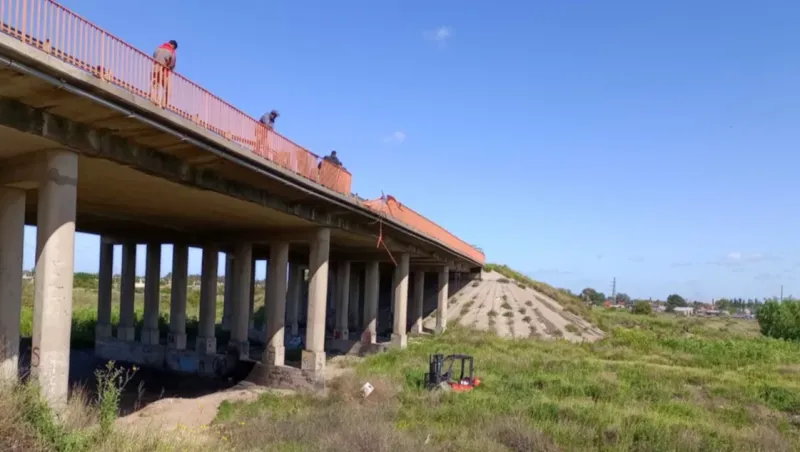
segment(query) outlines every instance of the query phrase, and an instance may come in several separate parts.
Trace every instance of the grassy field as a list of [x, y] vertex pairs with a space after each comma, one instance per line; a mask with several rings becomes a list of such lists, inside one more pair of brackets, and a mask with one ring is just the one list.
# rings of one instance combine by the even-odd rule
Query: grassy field
[[[93, 348], [97, 315], [97, 290], [77, 288], [73, 292], [73, 312], [71, 344], [73, 348]], [[199, 309], [200, 291], [196, 288], [189, 288], [187, 294], [186, 328], [188, 340], [192, 342], [197, 335], [199, 321]], [[23, 298], [21, 318], [21, 334], [23, 338], [31, 337], [33, 329], [33, 283], [29, 281], [23, 285]], [[160, 296], [159, 319], [160, 329], [165, 341], [168, 329], [170, 306], [170, 289], [162, 287]], [[144, 294], [138, 291], [135, 295], [135, 311], [137, 338], [141, 330], [144, 308]], [[265, 295], [263, 290], [257, 290], [255, 297], [255, 310], [254, 319], [257, 326], [263, 324], [264, 316], [263, 304]], [[119, 290], [112, 290], [112, 323], [115, 335], [119, 317]], [[223, 315], [223, 294], [221, 288], [218, 294], [216, 319], [219, 325]], [[222, 331], [218, 326], [217, 337], [221, 342], [226, 340], [228, 333]]]
[[[800, 344], [761, 337], [755, 321], [677, 317], [669, 315], [641, 316], [622, 311], [593, 310], [581, 313], [603, 325], [609, 337], [592, 344], [573, 344], [562, 341], [509, 340], [456, 327], [443, 336], [412, 340], [407, 351], [380, 354], [361, 361], [353, 374], [334, 382], [327, 398], [268, 394], [253, 403], [223, 403], [215, 423], [197, 434], [210, 438], [201, 444], [186, 445], [182, 439], [104, 431], [97, 425], [102, 408], [80, 396], [71, 401], [69, 414], [55, 424], [30, 388], [0, 388], [0, 447], [4, 450], [126, 451], [175, 450], [373, 451], [418, 450], [459, 451], [800, 451]], [[484, 384], [469, 394], [428, 393], [419, 386], [427, 367], [428, 355], [435, 353], [465, 353], [473, 355]], [[93, 336], [96, 293], [78, 290], [75, 297], [77, 332], [72, 339], [87, 340]], [[358, 396], [358, 389], [367, 380], [377, 388], [365, 401]], [[198, 307], [190, 294], [189, 315]], [[168, 313], [166, 293], [162, 300], [162, 312]], [[26, 287], [26, 317], [31, 308]], [[142, 313], [140, 294], [136, 311]]]
[[[658, 451], [800, 451], [800, 431], [797, 427], [800, 406], [800, 345], [759, 337], [756, 323], [738, 320], [714, 320], [663, 316], [643, 317], [624, 312], [595, 311], [611, 329], [610, 337], [597, 343], [579, 345], [558, 341], [507, 340], [466, 330], [452, 330], [446, 336], [413, 342], [406, 352], [392, 352], [371, 357], [358, 365], [356, 377], [339, 382], [328, 399], [266, 395], [252, 404], [226, 404], [221, 408], [216, 429], [234, 449], [246, 450], [249, 444], [261, 444], [268, 450], [320, 450], [553, 451], [557, 450]], [[465, 394], [429, 393], [420, 388], [429, 353], [472, 353], [484, 383], [475, 391]], [[371, 381], [378, 389], [364, 402], [355, 395], [362, 382]]]

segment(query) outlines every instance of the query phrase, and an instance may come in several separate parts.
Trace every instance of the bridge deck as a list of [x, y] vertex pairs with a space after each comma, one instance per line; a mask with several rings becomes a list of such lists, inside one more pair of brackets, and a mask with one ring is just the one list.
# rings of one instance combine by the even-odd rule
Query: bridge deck
[[[114, 218], [157, 229], [169, 224], [171, 229], [183, 231], [217, 228], [303, 227], [313, 225], [313, 218], [298, 218], [291, 209], [293, 202], [331, 207], [316, 194], [297, 189], [297, 181], [307, 188], [308, 184], [335, 201], [379, 214], [389, 224], [397, 223], [433, 241], [471, 264], [483, 264], [484, 254], [420, 215], [396, 203], [362, 202], [350, 194], [352, 176], [343, 168], [332, 165], [278, 133], [267, 129], [256, 120], [177, 73], [171, 73], [169, 98], [158, 88], [152, 89], [152, 76], [155, 63], [150, 57], [51, 0], [0, 0], [0, 53], [55, 77], [70, 81], [98, 96], [130, 107], [147, 118], [170, 126], [235, 156], [231, 159], [212, 154], [191, 141], [156, 128], [63, 88], [20, 73], [18, 68], [11, 67], [0, 71], [0, 96], [69, 120], [69, 124], [85, 125], [128, 140], [132, 153], [137, 154], [136, 146], [155, 150], [176, 159], [167, 163], [175, 165], [185, 162], [212, 175], [260, 189], [285, 201], [285, 211], [267, 211], [250, 202], [237, 202], [218, 193], [204, 193], [201, 199], [186, 187], [186, 181], [168, 182], [169, 171], [149, 171], [152, 176], [142, 174], [140, 162], [87, 153], [81, 162], [81, 184], [79, 199], [79, 221], [87, 230], [98, 230], [103, 224], [115, 230], [123, 226], [111, 224]], [[29, 133], [19, 134], [7, 120], [0, 136], [9, 145], [0, 150], [0, 157], [65, 144], [57, 140], [45, 141]], [[246, 166], [254, 163], [266, 169], [275, 178], [268, 178]], [[364, 244], [364, 237], [339, 231], [360, 246]], [[102, 217], [102, 221], [89, 219], [89, 213]]]

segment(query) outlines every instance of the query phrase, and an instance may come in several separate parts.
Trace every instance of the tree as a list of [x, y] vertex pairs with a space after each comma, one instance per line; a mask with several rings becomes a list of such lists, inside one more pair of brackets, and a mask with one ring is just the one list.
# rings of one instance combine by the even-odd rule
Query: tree
[[597, 293], [594, 289], [590, 288], [586, 288], [581, 291], [580, 297], [583, 301], [587, 302], [591, 302], [593, 300]]
[[623, 293], [617, 293], [615, 297], [615, 302], [618, 304], [628, 305], [631, 303], [631, 299], [627, 294]]
[[667, 297], [666, 304], [666, 308], [668, 312], [673, 312], [676, 307], [685, 307], [689, 305], [684, 298], [677, 294], [672, 294]]
[[642, 315], [648, 315], [652, 314], [652, 306], [649, 302], [645, 301], [638, 301], [633, 305], [632, 312], [633, 314]]
[[761, 332], [766, 336], [776, 338], [796, 341], [800, 339], [800, 301], [791, 299], [785, 300], [782, 302], [773, 299], [768, 301], [758, 308], [756, 312], [756, 317], [758, 321]]

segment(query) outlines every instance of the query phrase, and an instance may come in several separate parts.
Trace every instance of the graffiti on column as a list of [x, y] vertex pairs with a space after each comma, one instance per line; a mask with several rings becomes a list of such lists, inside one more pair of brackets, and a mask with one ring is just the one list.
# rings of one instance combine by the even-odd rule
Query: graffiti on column
[[39, 347], [33, 347], [31, 357], [31, 366], [34, 368], [38, 368], [40, 364], [40, 351]]

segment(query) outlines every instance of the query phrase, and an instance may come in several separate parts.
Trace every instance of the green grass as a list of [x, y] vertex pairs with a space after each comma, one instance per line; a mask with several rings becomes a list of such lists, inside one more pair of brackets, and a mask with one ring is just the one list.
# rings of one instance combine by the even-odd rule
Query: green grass
[[[633, 315], [629, 313], [598, 310], [591, 314], [603, 320], [610, 330], [610, 336], [596, 343], [575, 344], [564, 341], [508, 340], [456, 327], [443, 336], [412, 342], [406, 351], [392, 351], [367, 358], [357, 367], [357, 376], [343, 388], [335, 388], [331, 399], [265, 396], [253, 404], [229, 405], [217, 423], [233, 437], [264, 438], [260, 430], [267, 429], [278, 444], [292, 444], [300, 450], [321, 450], [331, 429], [302, 427], [301, 422], [318, 426], [332, 414], [357, 419], [351, 424], [336, 423], [341, 428], [354, 430], [336, 433], [356, 443], [360, 431], [375, 431], [387, 436], [371, 450], [416, 450], [427, 439], [425, 450], [576, 450], [631, 451], [783, 451], [800, 450], [800, 431], [793, 423], [800, 412], [800, 344], [759, 337], [755, 322]], [[483, 384], [471, 393], [452, 394], [430, 393], [420, 387], [430, 353], [464, 353], [473, 355]], [[376, 393], [364, 402], [354, 395], [365, 380], [376, 386]], [[233, 422], [244, 416], [249, 419], [245, 427]], [[281, 431], [269, 426], [278, 418]]]
[[[86, 288], [74, 288], [73, 293], [73, 308], [71, 342], [72, 348], [93, 348], [95, 339], [95, 328], [97, 317], [97, 290]], [[21, 313], [20, 334], [23, 338], [32, 336], [33, 328], [33, 283], [27, 280], [23, 286], [22, 309]], [[188, 341], [192, 341], [197, 335], [199, 324], [199, 288], [189, 288], [187, 294], [186, 329]], [[160, 297], [159, 314], [159, 326], [165, 342], [170, 318], [170, 292], [169, 288], [162, 287]], [[264, 321], [264, 290], [256, 291], [254, 321], [257, 326], [262, 325]], [[142, 292], [136, 292], [135, 297], [135, 317], [137, 334], [141, 331], [144, 311], [144, 298]], [[113, 334], [116, 334], [116, 326], [119, 320], [119, 290], [112, 290], [112, 316]], [[216, 320], [220, 324], [223, 314], [223, 300], [221, 292], [218, 294]], [[224, 341], [227, 334], [218, 325], [217, 338]]]

